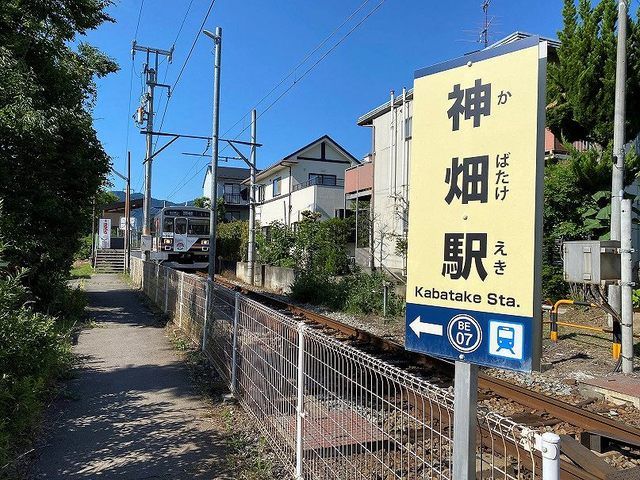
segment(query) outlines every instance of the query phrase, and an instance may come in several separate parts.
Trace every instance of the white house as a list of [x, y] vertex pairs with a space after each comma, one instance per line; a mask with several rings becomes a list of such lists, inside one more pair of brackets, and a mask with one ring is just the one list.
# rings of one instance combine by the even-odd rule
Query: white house
[[[256, 198], [258, 203], [256, 209], [256, 219], [263, 228], [267, 228], [270, 224], [277, 221], [290, 226], [301, 220], [301, 212], [308, 211], [319, 213], [322, 219], [332, 218], [345, 207], [343, 194], [345, 169], [359, 163], [356, 158], [327, 135], [325, 135], [281, 159], [260, 172], [256, 178]], [[242, 183], [248, 184], [248, 180]]]

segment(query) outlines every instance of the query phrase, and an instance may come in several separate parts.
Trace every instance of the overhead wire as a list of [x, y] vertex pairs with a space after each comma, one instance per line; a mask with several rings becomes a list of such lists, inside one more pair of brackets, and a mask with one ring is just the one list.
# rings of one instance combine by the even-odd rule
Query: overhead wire
[[[265, 114], [279, 102], [285, 96], [303, 79], [317, 66], [327, 57], [354, 32], [385, 3], [386, 0], [381, 0], [371, 11], [356, 24], [314, 63], [299, 77], [295, 79], [291, 85], [290, 85], [264, 109], [257, 115], [257, 120]], [[247, 125], [233, 138], [236, 139], [249, 128], [250, 125]]]
[[211, 0], [211, 1], [198, 30], [195, 35], [193, 41], [186, 57], [171, 88], [172, 95], [168, 98], [163, 111], [161, 118], [159, 130], [162, 129], [168, 108], [170, 102], [170, 98], [172, 97], [179, 82], [184, 72], [194, 50], [198, 39], [203, 29], [205, 24], [208, 19], [216, 0]]
[[[299, 77], [294, 80], [288, 87], [257, 116], [257, 119], [261, 117], [271, 109], [317, 66], [327, 57], [353, 33], [384, 4], [386, 0], [382, 0], [348, 31]], [[317, 47], [313, 49], [313, 54], [323, 45], [343, 26], [371, 0], [368, 0], [362, 4], [335, 30]], [[185, 182], [179, 185], [173, 190], [168, 198], [170, 198], [177, 193], [206, 168], [209, 164], [205, 164], [192, 176]], [[284, 81], [280, 81], [276, 88], [271, 90], [267, 96], [280, 86], [300, 67], [298, 63], [291, 73], [284, 77]], [[236, 139], [249, 128], [250, 124], [248, 124], [233, 138]], [[226, 136], [226, 134], [246, 117], [245, 113], [237, 123], [225, 132], [222, 136]], [[306, 55], [303, 64], [311, 56]], [[220, 153], [221, 153], [228, 147], [225, 144]], [[256, 105], [264, 101], [264, 97]]]
[[[129, 145], [131, 122], [131, 106], [133, 87], [133, 78], [135, 71], [135, 63], [132, 55], [131, 61], [130, 72], [130, 80], [128, 100], [127, 106], [126, 129], [125, 152], [124, 158], [126, 159], [128, 155], [129, 149]], [[141, 0], [134, 34], [134, 41], [137, 41], [138, 34], [145, 0]]]
[[305, 57], [301, 60], [278, 82], [240, 118], [230, 127], [223, 133], [223, 137], [231, 131], [249, 115], [253, 109], [255, 109], [275, 91], [287, 81], [301, 66], [305, 64], [308, 59], [328, 42], [335, 34], [367, 5], [372, 0], [365, 0], [337, 27], [317, 45], [305, 55]]

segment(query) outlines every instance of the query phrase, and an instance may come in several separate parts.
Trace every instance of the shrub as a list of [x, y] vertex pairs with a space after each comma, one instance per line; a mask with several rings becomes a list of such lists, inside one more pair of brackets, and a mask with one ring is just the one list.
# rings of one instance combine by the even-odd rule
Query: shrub
[[342, 282], [334, 280], [326, 276], [308, 272], [298, 272], [296, 276], [295, 280], [291, 287], [291, 297], [301, 302], [322, 305], [335, 310], [342, 310], [345, 304], [347, 293], [343, 287]]
[[[346, 277], [343, 281], [343, 288], [347, 293], [345, 305], [344, 309], [349, 313], [358, 314], [383, 314], [384, 308], [383, 301], [383, 293], [384, 283], [387, 281], [383, 273], [377, 272], [370, 274], [358, 272]], [[402, 301], [398, 297], [390, 286], [387, 293], [387, 315], [392, 316], [399, 315], [403, 309]]]
[[[10, 274], [7, 270], [7, 266], [0, 257], [0, 466], [6, 465], [23, 446], [29, 437], [28, 433], [38, 420], [43, 401], [52, 381], [71, 364], [70, 344], [66, 335], [56, 318], [34, 310], [34, 303], [28, 290], [23, 283], [29, 272], [23, 270], [16, 274]], [[81, 292], [67, 289], [59, 307], [60, 310], [77, 310], [84, 307], [84, 298]], [[0, 475], [9, 475], [5, 469]], [[4, 248], [0, 243], [0, 255]]]
[[224, 260], [235, 261], [242, 261], [246, 260], [248, 244], [248, 221], [243, 221], [239, 220], [226, 223], [222, 223], [218, 224], [216, 238], [217, 236], [217, 255], [222, 256]]
[[92, 242], [92, 235], [89, 234], [82, 238], [79, 249], [76, 252], [74, 258], [76, 260], [83, 260], [91, 258]]

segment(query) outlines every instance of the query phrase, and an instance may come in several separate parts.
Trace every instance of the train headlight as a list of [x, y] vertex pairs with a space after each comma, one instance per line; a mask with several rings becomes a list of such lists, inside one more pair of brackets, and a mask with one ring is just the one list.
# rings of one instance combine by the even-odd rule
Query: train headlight
[[166, 239], [163, 239], [163, 243], [166, 245], [170, 245], [172, 242], [172, 240], [168, 238], [164, 238]]
[[203, 239], [201, 243], [203, 244], [201, 245], [209, 245], [209, 240], [207, 239]]

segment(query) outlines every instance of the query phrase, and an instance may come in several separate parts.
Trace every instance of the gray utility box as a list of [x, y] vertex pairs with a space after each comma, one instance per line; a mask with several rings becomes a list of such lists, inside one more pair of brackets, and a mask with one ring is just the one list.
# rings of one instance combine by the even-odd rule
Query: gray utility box
[[564, 280], [568, 282], [586, 284], [593, 284], [612, 283], [621, 279], [620, 246], [620, 241], [610, 241], [586, 240], [584, 241], [571, 241], [563, 243], [563, 258]]

